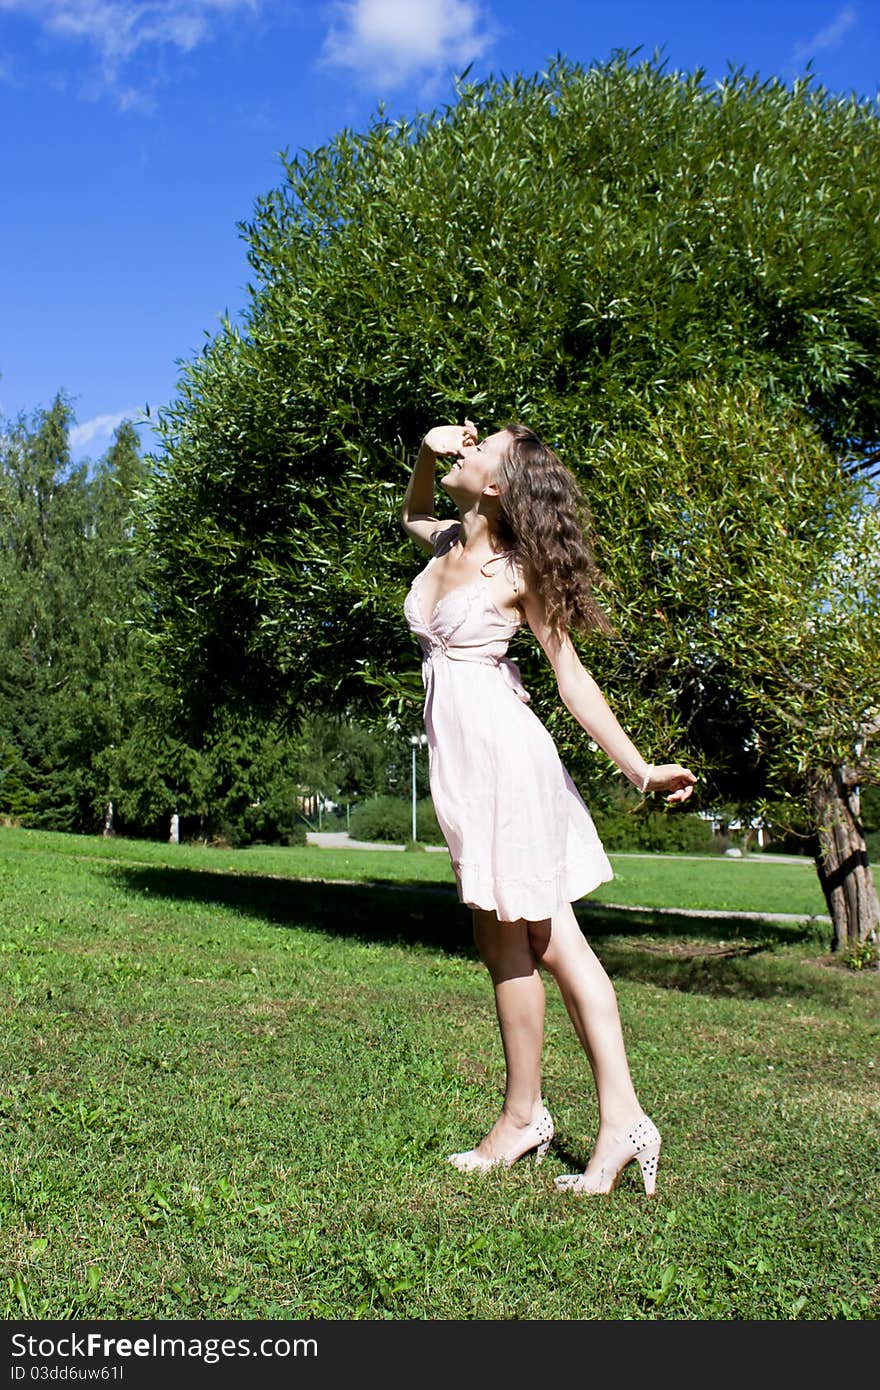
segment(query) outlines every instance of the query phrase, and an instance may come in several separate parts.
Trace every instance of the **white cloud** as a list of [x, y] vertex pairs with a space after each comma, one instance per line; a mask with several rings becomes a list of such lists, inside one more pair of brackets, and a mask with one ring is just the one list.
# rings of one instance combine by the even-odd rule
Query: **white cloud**
[[793, 52], [793, 61], [798, 62], [824, 49], [835, 47], [840, 43], [843, 37], [858, 21], [855, 6], [847, 5], [837, 15], [831, 23], [819, 31], [809, 40], [796, 45]]
[[131, 409], [114, 414], [99, 415], [72, 428], [69, 433], [69, 442], [72, 450], [77, 451], [85, 448], [96, 440], [109, 439], [117, 427], [125, 420], [135, 421], [141, 412], [135, 409]]
[[166, 45], [187, 53], [210, 35], [213, 23], [220, 17], [258, 8], [260, 0], [0, 0], [0, 11], [18, 13], [38, 23], [47, 34], [57, 38], [83, 40], [97, 51], [106, 80], [114, 80], [121, 66], [143, 47]]
[[321, 60], [325, 65], [353, 70], [366, 84], [387, 89], [398, 86], [415, 76], [425, 74], [435, 77], [449, 67], [461, 71], [486, 51], [494, 38], [488, 12], [473, 0], [343, 0], [334, 6], [337, 17], [326, 36]]

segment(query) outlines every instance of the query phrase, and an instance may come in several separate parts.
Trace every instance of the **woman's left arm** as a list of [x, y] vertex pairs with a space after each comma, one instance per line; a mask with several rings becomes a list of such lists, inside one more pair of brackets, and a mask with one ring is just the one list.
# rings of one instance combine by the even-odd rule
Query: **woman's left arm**
[[630, 781], [644, 793], [665, 790], [671, 793], [665, 798], [668, 803], [679, 803], [687, 800], [697, 779], [691, 771], [678, 764], [652, 765], [645, 760], [619, 723], [597, 683], [582, 664], [568, 634], [561, 640], [552, 634], [547, 622], [543, 603], [532, 586], [528, 586], [520, 601], [529, 624], [553, 667], [561, 700], [577, 721]]

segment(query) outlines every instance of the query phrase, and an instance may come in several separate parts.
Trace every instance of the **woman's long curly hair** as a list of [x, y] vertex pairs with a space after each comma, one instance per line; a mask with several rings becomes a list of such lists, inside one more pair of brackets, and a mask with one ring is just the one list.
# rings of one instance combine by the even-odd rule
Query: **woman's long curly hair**
[[577, 480], [547, 444], [532, 429], [515, 422], [504, 427], [512, 440], [494, 478], [500, 488], [499, 539], [522, 561], [528, 562], [545, 607], [549, 626], [560, 641], [569, 629], [609, 634], [615, 629], [593, 595], [593, 589], [606, 583], [598, 569], [587, 535], [591, 525], [589, 510]]

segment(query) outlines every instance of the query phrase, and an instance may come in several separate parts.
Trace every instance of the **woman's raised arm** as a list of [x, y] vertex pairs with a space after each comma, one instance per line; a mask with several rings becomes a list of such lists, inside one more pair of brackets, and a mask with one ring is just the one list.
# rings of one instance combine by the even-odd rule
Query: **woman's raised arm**
[[403, 500], [400, 517], [402, 528], [427, 551], [433, 551], [431, 537], [444, 525], [453, 525], [452, 521], [438, 524], [434, 511], [436, 458], [441, 455], [456, 455], [462, 446], [476, 443], [476, 426], [469, 420], [462, 426], [455, 425], [437, 426], [430, 430], [422, 442]]

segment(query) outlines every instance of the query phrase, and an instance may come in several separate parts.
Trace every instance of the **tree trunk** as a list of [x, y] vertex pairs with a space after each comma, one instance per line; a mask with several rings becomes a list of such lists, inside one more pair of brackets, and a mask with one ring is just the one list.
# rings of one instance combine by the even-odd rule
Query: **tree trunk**
[[816, 862], [817, 872], [832, 921], [832, 951], [853, 949], [869, 939], [876, 941], [880, 932], [880, 902], [869, 863], [859, 815], [859, 799], [854, 780], [847, 769], [838, 769], [817, 779], [810, 788], [810, 803], [818, 834], [819, 850]]
[[112, 800], [108, 800], [102, 834], [105, 838], [114, 835], [114, 808]]
[[175, 844], [179, 844], [179, 817], [177, 812], [171, 814], [170, 820], [169, 843]]

